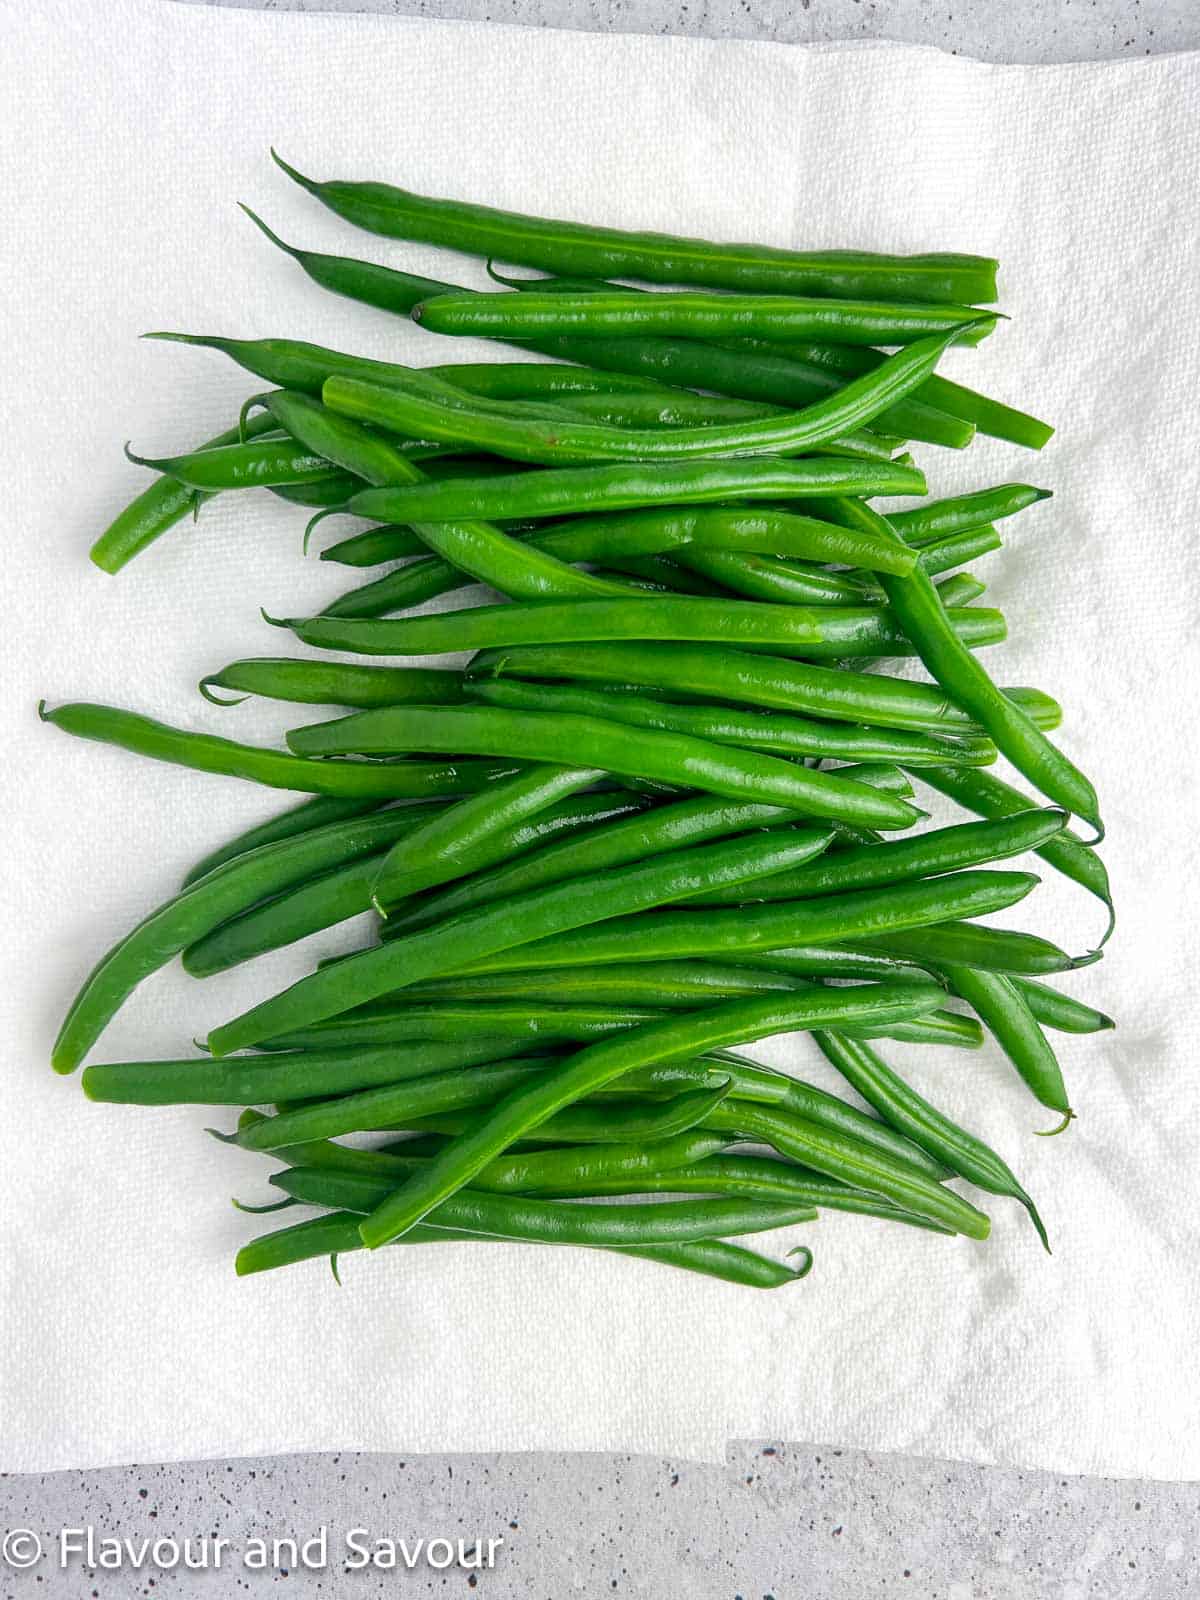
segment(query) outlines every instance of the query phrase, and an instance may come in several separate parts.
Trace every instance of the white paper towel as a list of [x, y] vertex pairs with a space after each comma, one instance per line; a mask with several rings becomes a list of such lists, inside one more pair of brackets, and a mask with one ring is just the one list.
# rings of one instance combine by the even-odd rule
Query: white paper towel
[[[1197, 471], [1199, 57], [1068, 68], [987, 67], [913, 48], [821, 49], [544, 32], [369, 17], [238, 13], [129, 0], [92, 12], [64, 0], [27, 0], [4, 7], [0, 105], [0, 318], [3, 322], [5, 891], [0, 953], [4, 1085], [0, 1129], [0, 1467], [13, 1470], [296, 1449], [623, 1449], [713, 1457], [732, 1436], [781, 1436], [1081, 1471], [1199, 1477], [1196, 891]], [[917, 1085], [996, 1143], [1043, 1205], [1056, 1249], [1047, 1259], [1015, 1205], [997, 1202], [986, 1248], [834, 1215], [798, 1232], [818, 1253], [809, 1281], [763, 1295], [605, 1256], [471, 1246], [348, 1260], [340, 1293], [321, 1263], [238, 1283], [230, 1257], [255, 1227], [227, 1204], [260, 1188], [263, 1167], [200, 1133], [221, 1114], [92, 1107], [45, 1064], [56, 1021], [95, 955], [172, 887], [199, 852], [286, 802], [243, 784], [140, 762], [37, 724], [37, 697], [109, 700], [197, 727], [267, 739], [288, 721], [266, 707], [216, 711], [194, 695], [199, 674], [239, 655], [279, 651], [256, 608], [302, 612], [345, 585], [298, 552], [303, 515], [260, 494], [217, 501], [113, 581], [87, 565], [86, 545], [142, 480], [119, 456], [123, 437], [151, 453], [183, 448], [225, 425], [255, 382], [214, 355], [136, 340], [149, 327], [296, 337], [418, 361], [452, 359], [444, 342], [318, 292], [234, 208], [243, 197], [293, 240], [477, 283], [476, 263], [355, 233], [303, 196], [269, 164], [269, 143], [316, 175], [371, 177], [553, 215], [795, 245], [997, 253], [1011, 326], [946, 368], [1059, 424], [1040, 458], [986, 441], [964, 455], [922, 450], [934, 493], [1029, 477], [1058, 496], [1006, 528], [1006, 550], [982, 569], [1012, 622], [1013, 641], [989, 655], [1003, 681], [1044, 684], [1066, 702], [1065, 744], [1099, 783], [1122, 922], [1108, 958], [1069, 986], [1120, 1017], [1117, 1034], [1059, 1042], [1081, 1117], [1061, 1140], [1031, 1137], [1046, 1121], [1000, 1059], [897, 1047], [892, 1054]], [[311, 950], [201, 985], [170, 971], [150, 980], [105, 1036], [99, 1058], [167, 1054], [306, 968]], [[1009, 921], [1085, 946], [1103, 920], [1083, 894], [1053, 879]], [[786, 1040], [764, 1053], [826, 1082], [806, 1041]]]

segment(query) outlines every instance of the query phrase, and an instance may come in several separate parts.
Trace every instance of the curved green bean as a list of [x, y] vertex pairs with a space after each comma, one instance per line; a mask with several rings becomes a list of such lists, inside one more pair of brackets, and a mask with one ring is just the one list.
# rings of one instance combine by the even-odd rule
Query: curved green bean
[[[238, 704], [242, 698], [256, 695], [289, 702], [365, 708], [408, 703], [427, 705], [458, 703], [464, 698], [462, 674], [442, 669], [366, 666], [355, 663], [331, 662], [319, 659], [249, 658], [233, 662], [200, 680], [200, 692], [216, 704]], [[223, 700], [215, 691], [225, 690], [239, 697], [235, 700]]]

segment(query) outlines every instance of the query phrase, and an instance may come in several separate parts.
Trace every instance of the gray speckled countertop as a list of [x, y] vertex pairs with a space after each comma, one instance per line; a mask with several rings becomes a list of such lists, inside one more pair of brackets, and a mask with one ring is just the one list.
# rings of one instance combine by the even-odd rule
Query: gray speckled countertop
[[[864, 1600], [867, 1595], [908, 1595], [929, 1600], [1177, 1600], [1200, 1593], [1200, 1485], [1073, 1478], [839, 1450], [819, 1444], [731, 1444], [725, 1467], [606, 1455], [385, 1456], [317, 1455], [0, 1477], [0, 1600], [95, 1600], [140, 1595], [227, 1597], [282, 1585], [293, 1595], [480, 1594], [490, 1600], [562, 1600], [566, 1596], [688, 1596], [690, 1600]], [[993, 61], [1065, 61], [1200, 48], [1200, 5], [1188, 0], [800, 0], [215, 0], [222, 3], [302, 10], [366, 10], [601, 30], [684, 33], [800, 42], [874, 38], [917, 42]], [[191, 1548], [207, 1569], [86, 1567], [76, 1556], [60, 1568], [55, 1543], [62, 1528], [90, 1526], [100, 1538], [226, 1540]], [[429, 1565], [423, 1546], [412, 1569], [346, 1571], [346, 1533], [365, 1529], [357, 1541], [448, 1538], [452, 1541], [499, 1540], [492, 1568]], [[262, 1570], [245, 1564], [254, 1539], [311, 1538], [325, 1526], [328, 1543], [310, 1547], [311, 1566], [267, 1549]], [[5, 1560], [33, 1552], [31, 1539], [2, 1542], [15, 1529], [37, 1536], [46, 1554], [22, 1572]]]

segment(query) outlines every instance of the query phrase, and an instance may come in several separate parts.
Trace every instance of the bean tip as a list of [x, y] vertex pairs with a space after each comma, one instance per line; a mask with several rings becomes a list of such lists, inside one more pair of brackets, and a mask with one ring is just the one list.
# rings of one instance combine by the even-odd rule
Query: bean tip
[[1034, 1130], [1037, 1136], [1051, 1138], [1061, 1135], [1075, 1118], [1075, 1113], [1069, 1107], [1063, 1115], [1060, 1122], [1050, 1129]]
[[798, 1246], [786, 1253], [788, 1262], [799, 1257], [799, 1263], [793, 1270], [793, 1278], [797, 1281], [807, 1276], [811, 1270], [814, 1262], [813, 1254], [810, 1248], [806, 1246]]

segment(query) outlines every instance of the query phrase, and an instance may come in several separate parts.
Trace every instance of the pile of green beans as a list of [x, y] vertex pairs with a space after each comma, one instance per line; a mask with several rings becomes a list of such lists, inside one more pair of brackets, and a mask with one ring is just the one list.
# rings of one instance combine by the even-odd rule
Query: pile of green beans
[[[938, 500], [908, 444], [965, 450], [976, 433], [1041, 450], [1049, 426], [938, 371], [1003, 327], [992, 259], [954, 252], [903, 256], [734, 244], [538, 218], [371, 183], [311, 180], [275, 156], [282, 171], [349, 225], [478, 257], [500, 288], [486, 291], [285, 243], [252, 211], [250, 220], [316, 284], [440, 336], [487, 336], [536, 358], [413, 366], [288, 339], [158, 333], [229, 358], [260, 381], [233, 427], [195, 447], [128, 457], [155, 476], [92, 545], [94, 564], [113, 574], [187, 516], [256, 487], [313, 511], [302, 549], [331, 514], [362, 519], [319, 552], [330, 564], [373, 570], [318, 614], [277, 620], [311, 653], [216, 661], [198, 687], [219, 718], [248, 698], [328, 709], [268, 747], [98, 704], [39, 706], [55, 729], [202, 772], [299, 792], [304, 800], [200, 854], [179, 887], [99, 960], [69, 1008], [50, 1057], [94, 1102], [235, 1108], [237, 1127], [215, 1137], [272, 1159], [272, 1201], [241, 1209], [313, 1213], [240, 1249], [239, 1275], [384, 1245], [512, 1242], [606, 1250], [747, 1287], [772, 1289], [806, 1276], [813, 1253], [790, 1235], [783, 1260], [733, 1241], [840, 1212], [979, 1243], [992, 1223], [955, 1182], [1020, 1206], [1049, 1250], [1048, 1222], [1006, 1160], [903, 1078], [879, 1050], [996, 1047], [1014, 1069], [1010, 1086], [1067, 1125], [1077, 1111], [1048, 1033], [1102, 1034], [1113, 1020], [1043, 980], [1097, 960], [1115, 925], [1095, 787], [1051, 737], [1065, 713], [1043, 689], [996, 686], [984, 656], [1009, 630], [972, 564], [1002, 548], [1007, 522], [1048, 496], [1018, 480]], [[107, 1025], [145, 979], [178, 956], [188, 976], [204, 981], [310, 939], [306, 974], [213, 1029], [195, 1054], [160, 1060], [91, 1060]], [[1074, 953], [1046, 935], [977, 921], [1027, 900], [1040, 883], [1028, 856], [1101, 900], [1109, 923], [1095, 950]], [[788, 1071], [770, 1069], [732, 1049], [783, 1034], [792, 1040]], [[356, 917], [370, 918], [364, 943], [334, 953], [320, 937]], [[492, 259], [546, 275], [509, 280]], [[907, 657], [926, 675], [888, 670]]]

